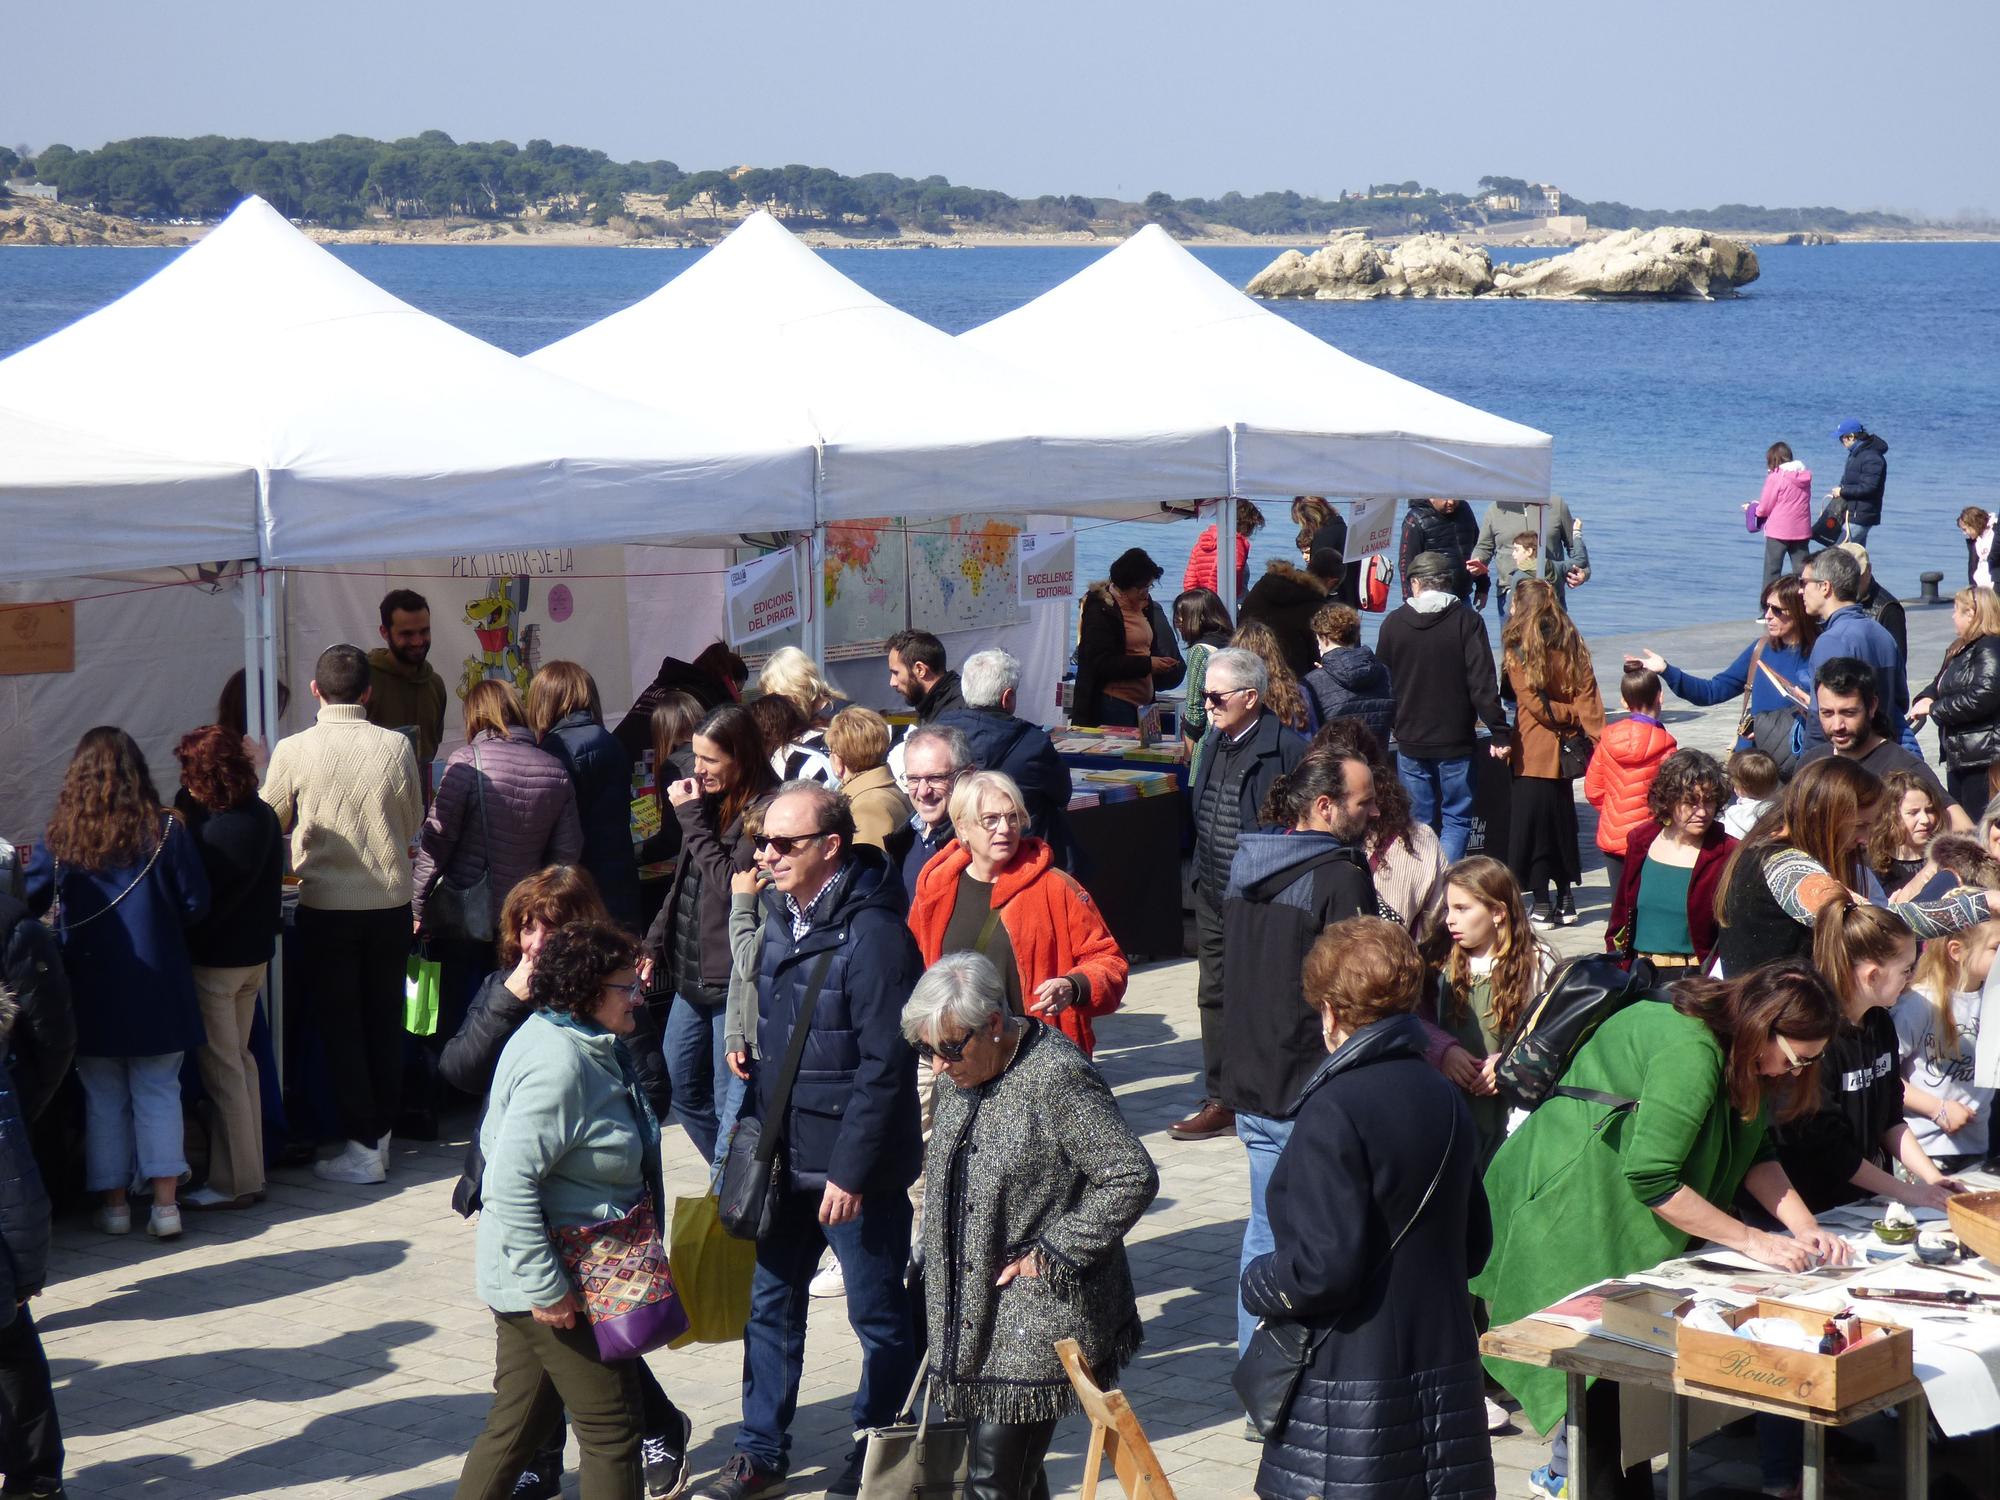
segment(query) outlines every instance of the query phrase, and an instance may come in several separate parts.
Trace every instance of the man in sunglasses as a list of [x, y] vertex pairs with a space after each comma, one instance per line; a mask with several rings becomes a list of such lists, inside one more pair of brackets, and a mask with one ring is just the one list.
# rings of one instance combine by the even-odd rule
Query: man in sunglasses
[[1268, 670], [1255, 654], [1239, 647], [1216, 650], [1207, 663], [1203, 698], [1208, 723], [1191, 792], [1194, 826], [1194, 901], [1197, 931], [1197, 1000], [1203, 1048], [1203, 1097], [1197, 1108], [1168, 1128], [1176, 1140], [1203, 1140], [1234, 1132], [1236, 1116], [1220, 1102], [1224, 985], [1223, 895], [1241, 834], [1260, 827], [1260, 811], [1273, 781], [1296, 768], [1306, 751], [1304, 739], [1283, 726], [1263, 701], [1268, 685]]
[[[830, 1244], [845, 1276], [847, 1314], [862, 1347], [861, 1377], [849, 1424], [856, 1431], [891, 1422], [914, 1376], [918, 1348], [905, 1281], [913, 1216], [908, 1191], [922, 1163], [914, 1054], [902, 1036], [901, 1011], [923, 970], [897, 873], [882, 849], [857, 845], [847, 799], [819, 783], [794, 781], [781, 786], [765, 815], [755, 857], [770, 877], [758, 964], [758, 1064], [743, 1109], [769, 1131], [783, 1131], [773, 1228], [758, 1241], [744, 1354], [743, 1420], [723, 1470], [693, 1492], [697, 1500], [753, 1500], [782, 1492], [790, 1465], [789, 1423], [801, 1382], [810, 1281]], [[770, 1117], [795, 1027], [810, 1003], [806, 1039], [783, 1121]], [[859, 1489], [861, 1449], [856, 1445], [826, 1491], [851, 1496]]]

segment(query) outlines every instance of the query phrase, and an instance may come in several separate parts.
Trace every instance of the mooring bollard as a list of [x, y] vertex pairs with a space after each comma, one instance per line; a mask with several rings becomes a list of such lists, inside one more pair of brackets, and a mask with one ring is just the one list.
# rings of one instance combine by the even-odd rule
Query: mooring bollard
[[1939, 588], [1943, 578], [1942, 571], [1925, 571], [1920, 576], [1920, 603], [1933, 605], [1941, 603]]

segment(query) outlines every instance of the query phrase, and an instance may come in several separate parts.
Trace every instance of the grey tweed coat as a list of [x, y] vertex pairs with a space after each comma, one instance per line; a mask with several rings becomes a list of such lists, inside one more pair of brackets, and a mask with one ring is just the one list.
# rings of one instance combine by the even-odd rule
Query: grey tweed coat
[[[1069, 1038], [1031, 1019], [1014, 1058], [1002, 1075], [971, 1091], [938, 1080], [934, 1129], [927, 1145], [924, 1222], [925, 1282], [934, 1398], [952, 1415], [1015, 1424], [1059, 1418], [1075, 1407], [1073, 1392], [1052, 1347], [1057, 1340], [1074, 1337], [1099, 1380], [1109, 1385], [1143, 1340], [1123, 1239], [1158, 1192], [1158, 1174], [1148, 1153], [1123, 1119], [1105, 1081]], [[999, 1270], [1031, 1249], [1038, 1250], [1044, 1273], [994, 1287]]]

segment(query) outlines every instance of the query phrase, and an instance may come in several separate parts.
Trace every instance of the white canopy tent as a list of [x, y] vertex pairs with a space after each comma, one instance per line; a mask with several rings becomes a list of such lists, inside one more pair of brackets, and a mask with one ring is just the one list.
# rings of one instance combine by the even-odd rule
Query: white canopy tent
[[[1088, 369], [1177, 424], [1220, 423], [1231, 433], [1231, 473], [1225, 494], [1271, 498], [1306, 493], [1351, 498], [1449, 495], [1469, 500], [1547, 500], [1551, 481], [1551, 438], [1538, 430], [1497, 417], [1357, 360], [1237, 291], [1156, 226], [1151, 226], [1027, 305], [960, 336], [961, 342], [1026, 368], [1057, 371]], [[1234, 591], [1233, 569], [1220, 569], [1226, 596]], [[1233, 508], [1225, 506], [1219, 524], [1233, 534]]]
[[97, 432], [48, 422], [18, 411], [0, 409], [0, 516], [5, 518], [6, 547], [0, 557], [0, 573], [12, 581], [77, 575], [81, 564], [104, 571], [209, 563], [255, 556], [257, 533], [257, 482], [252, 468], [142, 452]]
[[[267, 565], [335, 563], [388, 556], [435, 556], [524, 544], [707, 540], [811, 524], [811, 448], [797, 436], [692, 395], [673, 413], [619, 402], [552, 376], [387, 294], [299, 232], [259, 198], [250, 198], [204, 239], [123, 298], [0, 363], [0, 405], [58, 423], [87, 411], [93, 423], [167, 455], [247, 464], [264, 478], [258, 558]], [[78, 536], [78, 571], [95, 564], [91, 537]]]
[[529, 364], [622, 397], [675, 410], [697, 394], [768, 415], [814, 435], [820, 448], [816, 517], [821, 523], [892, 515], [921, 518], [989, 511], [1132, 517], [1159, 514], [1159, 504], [1221, 494], [1227, 475], [1226, 438], [1215, 420], [1163, 421], [1104, 381], [1072, 386], [1065, 372], [1026, 372], [954, 339], [859, 287], [763, 212], [746, 219], [724, 242], [650, 297], [528, 357]]

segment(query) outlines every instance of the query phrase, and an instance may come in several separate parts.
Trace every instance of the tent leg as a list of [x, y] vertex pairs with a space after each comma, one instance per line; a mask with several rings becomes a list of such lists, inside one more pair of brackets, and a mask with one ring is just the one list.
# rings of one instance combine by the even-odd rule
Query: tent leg
[[1229, 433], [1229, 494], [1221, 500], [1217, 516], [1217, 593], [1230, 620], [1235, 623], [1238, 605], [1234, 547], [1236, 532], [1237, 457], [1238, 427], [1232, 423]]
[[824, 530], [816, 525], [808, 535], [804, 545], [803, 576], [802, 583], [807, 609], [802, 633], [806, 655], [825, 670], [825, 654], [827, 647], [825, 615], [822, 606], [822, 581], [824, 550]]
[[[246, 668], [246, 703], [258, 714], [258, 731], [267, 749], [275, 746], [278, 737], [279, 717], [278, 710], [275, 590], [278, 574], [259, 568], [253, 578], [246, 575], [246, 582], [255, 587], [257, 615], [256, 645], [259, 649], [258, 691], [254, 695], [248, 691], [252, 675]], [[280, 1091], [285, 1085], [285, 1019], [283, 942], [267, 972], [266, 991], [271, 1042]]]
[[261, 740], [265, 732], [261, 705], [263, 694], [262, 659], [260, 644], [260, 604], [258, 598], [258, 579], [253, 565], [245, 563], [239, 576], [239, 602], [243, 616], [244, 640], [244, 676], [245, 732]]

